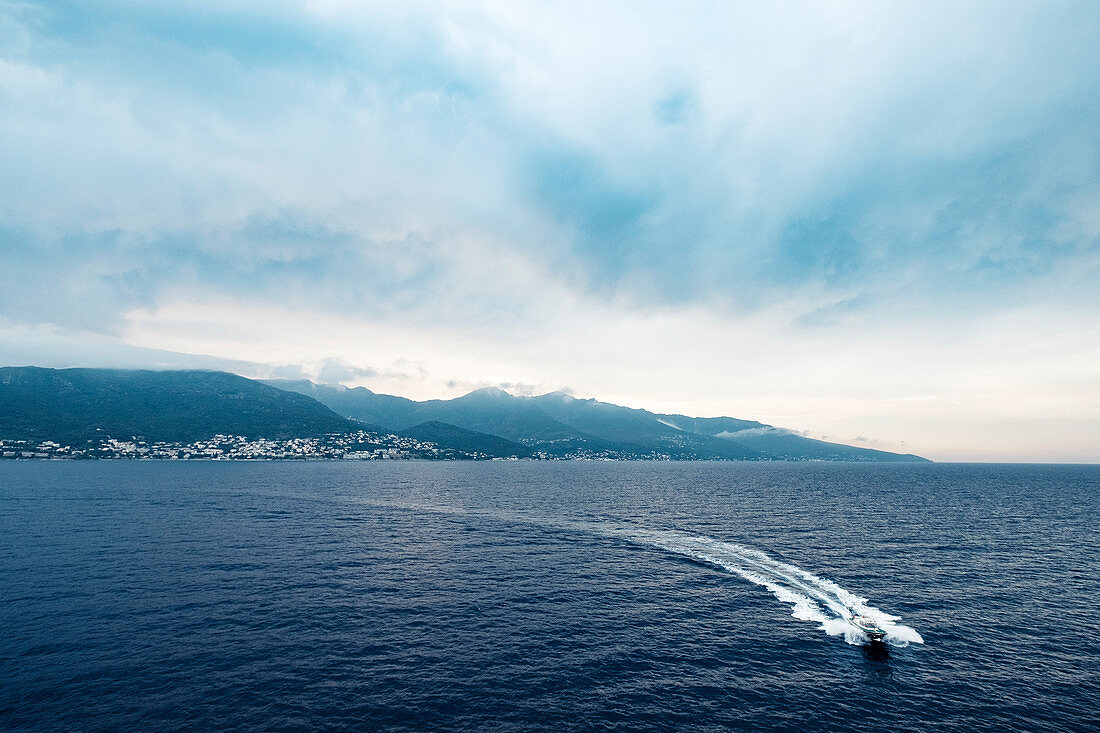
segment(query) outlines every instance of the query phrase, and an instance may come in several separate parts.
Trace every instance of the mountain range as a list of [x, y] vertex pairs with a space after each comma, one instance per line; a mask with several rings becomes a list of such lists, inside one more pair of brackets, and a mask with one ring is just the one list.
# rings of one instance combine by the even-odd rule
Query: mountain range
[[225, 372], [1, 367], [0, 372], [0, 440], [54, 441], [65, 445], [111, 438], [185, 442], [207, 439], [217, 434], [257, 438], [288, 439], [362, 431], [403, 436], [469, 455], [504, 457], [576, 457], [754, 460], [924, 461], [918, 457], [816, 440], [755, 421], [726, 417], [704, 418], [654, 413], [556, 392], [537, 396], [518, 396], [490, 387], [454, 399], [420, 401], [372, 392], [365, 388], [321, 385], [305, 380], [254, 380]]
[[0, 372], [0, 439], [47, 440], [70, 444], [106, 437], [125, 438], [140, 436], [147, 440], [188, 442], [222, 434], [279, 439], [354, 431], [360, 426], [310, 398], [229, 373], [205, 371], [157, 371], [101, 369], [51, 369], [35, 367], [1, 367]]
[[312, 397], [342, 416], [375, 424], [392, 431], [402, 431], [431, 420], [502, 438], [552, 456], [593, 455], [664, 457], [675, 459], [884, 461], [925, 461], [917, 456], [851, 446], [814, 439], [756, 421], [727, 417], [699, 418], [676, 414], [660, 414], [555, 392], [538, 396], [516, 396], [495, 388], [481, 389], [451, 400], [414, 401], [403, 397], [375, 393], [367, 388], [319, 385], [307, 380], [267, 380], [266, 384]]

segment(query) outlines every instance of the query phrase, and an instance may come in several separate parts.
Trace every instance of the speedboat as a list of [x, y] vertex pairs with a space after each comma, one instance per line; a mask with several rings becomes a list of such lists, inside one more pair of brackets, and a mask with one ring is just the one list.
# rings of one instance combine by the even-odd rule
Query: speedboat
[[882, 641], [887, 632], [879, 626], [874, 620], [869, 617], [861, 615], [856, 615], [851, 618], [851, 623], [858, 629], [873, 643]]

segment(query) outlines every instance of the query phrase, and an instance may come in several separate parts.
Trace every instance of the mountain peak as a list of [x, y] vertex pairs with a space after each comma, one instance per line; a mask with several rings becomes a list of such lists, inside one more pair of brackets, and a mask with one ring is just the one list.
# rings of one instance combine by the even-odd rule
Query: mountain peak
[[499, 398], [505, 398], [512, 397], [512, 395], [499, 387], [494, 387], [486, 387], [475, 390], [465, 395], [465, 398], [476, 397]]
[[563, 390], [558, 390], [541, 395], [540, 398], [547, 399], [553, 399], [568, 402], [574, 401], [577, 399], [571, 394]]

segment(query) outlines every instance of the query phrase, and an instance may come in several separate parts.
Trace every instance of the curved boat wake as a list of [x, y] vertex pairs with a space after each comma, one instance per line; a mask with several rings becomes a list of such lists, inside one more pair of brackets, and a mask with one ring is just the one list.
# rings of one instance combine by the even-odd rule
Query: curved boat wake
[[820, 624], [820, 628], [830, 635], [844, 637], [848, 644], [860, 645], [868, 643], [868, 637], [851, 623], [852, 616], [865, 616], [875, 621], [887, 634], [882, 641], [895, 646], [907, 646], [911, 643], [924, 643], [921, 636], [914, 628], [898, 623], [901, 619], [869, 605], [867, 599], [856, 595], [833, 582], [788, 563], [777, 560], [761, 551], [707, 537], [670, 532], [637, 532], [620, 535], [679, 555], [719, 567], [766, 588], [779, 600], [789, 605], [795, 618]]
[[870, 638], [852, 622], [853, 617], [860, 616], [870, 619], [887, 634], [880, 640], [893, 646], [903, 647], [913, 643], [924, 644], [921, 635], [912, 627], [899, 623], [900, 618], [868, 604], [868, 600], [847, 590], [836, 583], [791, 564], [776, 560], [762, 551], [708, 537], [673, 531], [657, 531], [607, 523], [567, 520], [548, 523], [563, 529], [579, 530], [656, 548], [724, 569], [765, 588], [781, 601], [789, 605], [796, 619], [818, 623], [820, 629], [832, 636], [842, 636], [848, 644], [861, 645], [870, 643]]
[[912, 627], [899, 623], [900, 618], [868, 604], [868, 600], [847, 590], [836, 583], [791, 564], [780, 561], [759, 550], [703, 536], [673, 531], [648, 530], [624, 524], [539, 517], [506, 511], [488, 513], [452, 508], [406, 505], [402, 508], [489, 517], [498, 520], [531, 524], [610, 537], [662, 550], [721, 568], [767, 589], [779, 600], [789, 605], [796, 619], [818, 623], [820, 629], [832, 636], [842, 636], [848, 644], [866, 645], [871, 639], [852, 623], [853, 617], [861, 616], [871, 620], [886, 633], [882, 641], [893, 646], [903, 647], [913, 643], [924, 644], [921, 635]]

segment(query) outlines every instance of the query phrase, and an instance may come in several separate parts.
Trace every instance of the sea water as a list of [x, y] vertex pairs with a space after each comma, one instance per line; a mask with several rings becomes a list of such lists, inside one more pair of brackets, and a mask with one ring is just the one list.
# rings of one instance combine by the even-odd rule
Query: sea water
[[[8, 462], [0, 464], [0, 729], [9, 730], [955, 730], [1086, 731], [1100, 729], [1100, 467], [895, 464], [528, 462], [452, 463]], [[872, 646], [846, 619], [869, 614], [887, 631], [886, 644]]]

